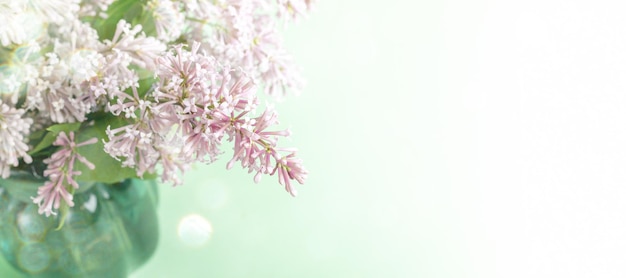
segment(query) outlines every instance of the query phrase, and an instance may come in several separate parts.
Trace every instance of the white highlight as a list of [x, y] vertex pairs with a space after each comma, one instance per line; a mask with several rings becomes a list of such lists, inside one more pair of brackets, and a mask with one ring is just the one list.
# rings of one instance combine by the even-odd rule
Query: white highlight
[[210, 223], [207, 219], [200, 215], [196, 214], [191, 214], [182, 218], [179, 223], [178, 228], [178, 235], [181, 241], [186, 245], [192, 247], [200, 247], [207, 243], [212, 233], [212, 227]]

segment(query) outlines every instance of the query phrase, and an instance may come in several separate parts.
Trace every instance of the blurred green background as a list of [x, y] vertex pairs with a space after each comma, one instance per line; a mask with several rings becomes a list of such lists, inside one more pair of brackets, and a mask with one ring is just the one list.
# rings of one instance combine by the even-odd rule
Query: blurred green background
[[283, 127], [291, 127], [294, 136], [282, 143], [298, 147], [311, 176], [293, 199], [269, 176], [258, 185], [242, 170], [225, 171], [226, 159], [209, 166], [199, 166], [187, 175], [184, 187], [161, 186], [161, 241], [156, 255], [132, 277], [519, 277], [626, 277], [626, 214], [626, 170], [626, 93], [626, 22], [624, 1], [542, 0], [514, 1], [479, 0], [405, 1], [341, 1], [319, 1], [316, 10], [305, 20], [287, 28], [285, 42], [309, 82], [301, 96], [291, 96], [277, 105]]
[[[449, 174], [449, 163], [463, 163], [446, 159], [450, 152], [465, 152], [462, 145], [444, 147], [441, 136], [450, 125], [446, 110], [457, 109], [446, 102], [456, 97], [454, 91], [443, 91], [439, 66], [453, 57], [446, 57], [442, 22], [445, 2], [367, 1], [337, 1], [320, 1], [308, 18], [288, 27], [285, 34], [285, 43], [302, 69], [308, 84], [301, 95], [288, 97], [276, 106], [283, 126], [291, 128], [293, 136], [282, 144], [297, 146], [310, 174], [306, 185], [297, 187], [300, 195], [293, 199], [278, 185], [275, 177], [265, 177], [260, 184], [253, 184], [252, 176], [238, 169], [225, 171], [226, 158], [208, 166], [199, 166], [187, 174], [184, 186], [175, 188], [161, 187], [162, 202], [159, 207], [161, 226], [161, 241], [156, 255], [132, 277], [454, 277], [471, 267], [468, 254], [471, 247], [459, 231], [462, 227], [463, 201], [472, 197], [468, 189], [453, 188], [453, 181], [466, 173]], [[207, 242], [189, 245], [178, 233], [183, 218], [192, 214], [200, 215], [210, 223], [212, 232]], [[203, 235], [197, 235], [196, 240], [204, 239]]]
[[624, 1], [546, 0], [508, 1], [489, 0], [393, 1], [320, 0], [310, 16], [285, 30], [285, 42], [308, 82], [302, 95], [290, 96], [276, 105], [283, 127], [292, 129], [292, 137], [281, 144], [298, 147], [310, 173], [297, 198], [290, 197], [272, 176], [255, 185], [252, 176], [239, 169], [225, 170], [229, 152], [213, 165], [198, 165], [186, 175], [183, 187], [160, 186], [160, 245], [151, 260], [130, 276], [134, 278], [155, 277], [332, 277], [447, 277], [626, 277], [626, 186], [626, 78], [626, 22]]

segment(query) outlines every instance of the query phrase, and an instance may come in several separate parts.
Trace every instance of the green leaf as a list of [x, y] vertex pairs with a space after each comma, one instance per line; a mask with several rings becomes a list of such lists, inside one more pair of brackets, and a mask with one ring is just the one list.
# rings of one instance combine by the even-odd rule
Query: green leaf
[[7, 63], [12, 60], [13, 52], [13, 50], [5, 47], [0, 46], [0, 64], [3, 64]]
[[56, 138], [57, 134], [51, 132], [47, 132], [40, 142], [30, 151], [27, 153], [31, 156], [52, 145], [52, 144]]
[[61, 132], [62, 131], [66, 133], [66, 134], [72, 131], [75, 131], [79, 129], [81, 124], [82, 123], [78, 122], [76, 123], [69, 123], [59, 124], [53, 125], [47, 128], [46, 130], [53, 132], [57, 134]]
[[[60, 207], [59, 212], [60, 212], [59, 219], [59, 223], [56, 229], [54, 230], [59, 231], [64, 225], [65, 221], [67, 218], [69, 211], [70, 208], [67, 202], [63, 202]], [[71, 186], [70, 185], [69, 193], [73, 196], [75, 192], [75, 188]]]
[[104, 151], [104, 145], [103, 140], [108, 140], [106, 133], [107, 126], [111, 125], [111, 128], [115, 128], [130, 124], [123, 119], [109, 115], [106, 116], [102, 116], [95, 120], [94, 124], [86, 126], [77, 132], [77, 143], [83, 142], [95, 137], [99, 140], [94, 144], [83, 146], [78, 148], [77, 152], [89, 161], [94, 164], [96, 168], [92, 170], [79, 161], [74, 165], [74, 169], [83, 173], [76, 177], [76, 181], [89, 182], [116, 183], [128, 178], [137, 178], [135, 169], [122, 166], [121, 162], [113, 158]]
[[146, 9], [142, 9], [140, 16], [137, 17], [133, 19], [132, 24], [135, 25], [139, 24], [142, 25], [142, 31], [148, 36], [156, 37], [157, 35], [154, 17], [153, 16], [151, 12]]
[[66, 123], [64, 124], [59, 124], [53, 125], [47, 128], [46, 131], [38, 132], [36, 135], [35, 133], [33, 138], [42, 138], [35, 146], [32, 150], [27, 153], [31, 156], [51, 146], [55, 140], [58, 134], [63, 131], [67, 134], [70, 132], [78, 130], [80, 127], [81, 123]]
[[122, 19], [134, 26], [138, 25], [142, 25], [142, 31], [148, 36], [156, 36], [156, 29], [152, 12], [146, 8], [147, 0], [117, 0], [108, 7], [107, 11], [108, 17], [105, 19], [97, 19], [93, 21], [92, 26], [98, 33], [101, 39], [112, 39], [115, 33], [117, 27], [117, 23]]
[[139, 80], [138, 83], [139, 83], [139, 87], [137, 88], [139, 96], [139, 97], [144, 98], [145, 96], [149, 91], [152, 87], [153, 84], [155, 83], [156, 79], [150, 76]]
[[132, 23], [134, 17], [141, 13], [145, 1], [129, 0], [118, 0], [113, 3], [108, 7], [107, 11], [108, 17], [105, 19], [99, 20], [94, 23], [92, 27], [97, 31], [101, 39], [106, 39], [111, 40], [114, 36], [117, 24], [121, 19], [125, 19], [127, 22]]

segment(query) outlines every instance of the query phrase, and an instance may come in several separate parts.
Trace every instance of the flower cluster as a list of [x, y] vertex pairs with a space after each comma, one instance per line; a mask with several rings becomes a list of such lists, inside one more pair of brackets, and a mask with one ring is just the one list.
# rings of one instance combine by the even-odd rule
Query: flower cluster
[[[260, 107], [256, 92], [262, 92], [275, 97], [283, 97], [289, 92], [299, 93], [303, 83], [289, 53], [283, 48], [278, 29], [307, 14], [313, 5], [312, 0], [22, 0], [12, 1], [0, 0], [0, 77], [0, 175], [7, 179], [11, 172], [42, 167], [39, 172], [49, 179], [38, 191], [33, 201], [40, 206], [40, 214], [52, 215], [63, 203], [72, 206], [72, 193], [83, 182], [106, 182], [102, 179], [84, 176], [74, 167], [77, 160], [83, 165], [81, 169], [97, 169], [99, 164], [117, 160], [120, 169], [133, 168], [132, 174], [120, 175], [118, 179], [137, 177], [160, 177], [162, 181], [178, 185], [182, 183], [181, 175], [195, 162], [211, 163], [219, 158], [225, 140], [233, 145], [233, 156], [227, 164], [229, 169], [238, 162], [259, 180], [262, 175], [275, 175], [288, 192], [295, 196], [294, 180], [302, 184], [308, 175], [294, 149], [278, 146], [278, 138], [289, 136], [289, 130], [273, 130], [279, 119], [271, 104]], [[101, 151], [93, 151], [93, 146], [102, 146]]]
[[[241, 161], [242, 166], [256, 172], [255, 181], [259, 179], [261, 174], [271, 174], [278, 172], [279, 180], [291, 194], [295, 196], [295, 190], [289, 181], [294, 179], [302, 183], [306, 174], [298, 160], [294, 159], [294, 151], [276, 148], [277, 137], [290, 135], [288, 131], [267, 131], [268, 128], [277, 123], [277, 115], [270, 107], [259, 116], [255, 117], [251, 115], [257, 107], [254, 81], [240, 71], [221, 66], [212, 56], [199, 52], [200, 44], [196, 42], [190, 51], [183, 50], [181, 46], [177, 46], [174, 53], [168, 53], [157, 60], [157, 74], [159, 81], [151, 92], [141, 98], [135, 88], [132, 96], [122, 93], [116, 95], [114, 104], [108, 105], [112, 114], [138, 118], [134, 123], [106, 131], [110, 140], [105, 145], [105, 150], [113, 156], [123, 160], [123, 165], [137, 168], [137, 174], [141, 176], [146, 172], [154, 172], [157, 161], [161, 162], [163, 166], [162, 180], [176, 184], [180, 183], [176, 173], [184, 171], [186, 166], [195, 161], [213, 162], [220, 153], [221, 140], [226, 136], [234, 143], [234, 156], [228, 164], [229, 169], [235, 161]], [[289, 152], [284, 158], [280, 152]]]
[[32, 119], [26, 118], [22, 118], [24, 111], [23, 109], [16, 109], [0, 102], [0, 140], [2, 140], [2, 144], [0, 144], [0, 171], [2, 178], [8, 178], [10, 175], [10, 169], [19, 165], [19, 160], [21, 159], [26, 163], [32, 163], [32, 158], [27, 154], [28, 146], [25, 142], [25, 137], [29, 132], [28, 128], [32, 123]]
[[96, 143], [97, 139], [93, 138], [87, 141], [77, 144], [74, 140], [74, 133], [70, 132], [69, 137], [62, 131], [57, 137], [53, 145], [61, 147], [48, 158], [42, 161], [47, 164], [47, 168], [44, 172], [44, 176], [49, 177], [49, 180], [44, 183], [38, 190], [38, 196], [32, 200], [39, 205], [39, 213], [44, 213], [48, 216], [55, 213], [52, 208], [57, 209], [61, 206], [61, 198], [71, 207], [73, 204], [73, 197], [69, 191], [67, 185], [72, 186], [72, 191], [79, 188], [78, 182], [73, 178], [82, 172], [74, 170], [75, 161], [78, 160], [86, 165], [92, 170], [96, 167], [83, 156], [77, 153], [77, 148], [83, 146]]

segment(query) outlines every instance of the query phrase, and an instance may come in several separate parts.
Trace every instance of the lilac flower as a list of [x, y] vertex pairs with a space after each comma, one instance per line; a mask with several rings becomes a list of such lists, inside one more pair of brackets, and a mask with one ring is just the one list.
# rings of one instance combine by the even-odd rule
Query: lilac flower
[[61, 87], [57, 89], [50, 87], [50, 90], [39, 95], [41, 102], [38, 108], [41, 112], [47, 114], [53, 122], [61, 123], [68, 122], [83, 122], [86, 118], [86, 114], [91, 111], [91, 109], [95, 103], [92, 95], [79, 92], [78, 89], [69, 87]]
[[[279, 183], [294, 197], [297, 193], [290, 180], [295, 180], [302, 184], [306, 178], [308, 172], [301, 166], [301, 160], [295, 157], [295, 150], [291, 149], [281, 149], [276, 147], [278, 136], [286, 137], [290, 134], [288, 130], [280, 131], [265, 131], [266, 128], [277, 123], [277, 114], [269, 108], [262, 115], [247, 123], [234, 125], [235, 130], [234, 151], [233, 157], [226, 166], [231, 169], [235, 161], [241, 161], [242, 167], [248, 168], [250, 172], [257, 171], [254, 179], [257, 183], [263, 174], [273, 175], [278, 172]], [[280, 156], [280, 151], [288, 151], [291, 153], [284, 157]]]
[[0, 44], [7, 47], [11, 44], [21, 44], [31, 41], [40, 40], [48, 24], [57, 24], [61, 25], [65, 24], [69, 21], [76, 19], [76, 12], [79, 9], [78, 0], [44, 0], [12, 1], [5, 0], [0, 2], [0, 18], [2, 18], [2, 24], [0, 24]]
[[184, 15], [179, 11], [178, 5], [168, 0], [152, 0], [147, 3], [147, 7], [151, 10], [153, 16], [158, 38], [163, 41], [169, 42], [174, 40], [180, 36], [183, 27]]
[[[191, 30], [188, 35], [191, 40], [204, 41], [203, 46], [218, 60], [230, 64], [233, 68], [240, 67], [249, 75], [265, 84], [264, 89], [265, 93], [278, 97], [283, 96], [289, 89], [298, 93], [303, 83], [289, 56], [283, 48], [276, 29], [275, 19], [267, 14], [271, 6], [265, 1], [254, 1], [226, 0], [220, 3], [186, 1], [184, 7], [193, 19], [190, 23]], [[312, 1], [306, 0], [279, 0], [274, 3], [278, 6], [279, 16], [287, 18], [302, 14], [312, 6]]]
[[153, 146], [154, 141], [153, 134], [148, 128], [144, 122], [138, 122], [138, 123], [113, 129], [108, 128], [106, 132], [110, 141], [105, 142], [104, 151], [116, 159], [123, 161], [122, 166], [136, 168], [137, 175], [141, 177], [146, 172], [153, 172], [159, 158], [159, 153]]
[[300, 77], [298, 71], [293, 64], [290, 57], [285, 53], [275, 53], [275, 56], [268, 56], [266, 61], [263, 61], [263, 65], [261, 71], [261, 77], [266, 84], [264, 89], [265, 93], [274, 96], [281, 96], [285, 95], [287, 90], [290, 89], [295, 90], [296, 94], [298, 94], [302, 87], [304, 82]]
[[315, 1], [316, 0], [276, 0], [279, 8], [278, 12], [278, 16], [287, 19], [294, 19], [298, 17], [303, 16], [311, 9]]
[[95, 94], [88, 89], [90, 81], [97, 77], [105, 63], [104, 57], [97, 51], [101, 46], [96, 31], [87, 24], [77, 21], [68, 22], [67, 26], [57, 26], [50, 32], [58, 37], [52, 44], [54, 51], [45, 55], [46, 59], [40, 62], [41, 74], [29, 81], [25, 106], [30, 111], [35, 111], [38, 117], [50, 120], [56, 123], [81, 122], [86, 119], [86, 115], [96, 108], [97, 103]]
[[181, 144], [177, 144], [174, 142], [165, 142], [161, 141], [159, 145], [155, 147], [158, 151], [161, 162], [162, 168], [161, 180], [165, 182], [169, 182], [176, 186], [182, 184], [182, 180], [179, 176], [179, 172], [181, 174], [185, 172], [189, 167], [189, 161], [185, 160], [180, 154]]
[[155, 59], [161, 55], [165, 50], [165, 45], [153, 37], [146, 37], [145, 34], [140, 34], [142, 28], [141, 25], [137, 25], [131, 29], [131, 25], [122, 19], [118, 22], [114, 36], [111, 41], [104, 41], [105, 48], [102, 51], [120, 51], [128, 54], [133, 64], [146, 69], [151, 70], [155, 70]]
[[255, 91], [256, 85], [246, 73], [240, 70], [235, 70], [219, 65], [213, 57], [199, 51], [200, 44], [194, 43], [190, 51], [184, 50], [182, 46], [178, 46], [164, 56], [157, 59], [157, 74], [159, 81], [153, 92], [141, 99], [133, 87], [133, 96], [123, 93], [118, 94], [109, 109], [115, 116], [123, 113], [139, 115], [135, 123], [122, 127], [107, 130], [109, 139], [105, 144], [105, 152], [122, 161], [125, 166], [137, 168], [137, 175], [142, 175], [145, 171], [153, 172], [156, 164], [162, 164], [161, 180], [176, 185], [181, 183], [177, 173], [183, 173], [192, 162], [213, 162], [221, 152], [220, 148], [222, 140], [226, 134], [234, 144], [234, 157], [226, 164], [229, 169], [238, 161], [251, 172], [256, 171], [255, 181], [259, 180], [261, 175], [278, 173], [280, 182], [286, 187], [291, 194], [295, 194], [295, 190], [289, 181], [293, 179], [303, 182], [306, 175], [293, 153], [283, 158], [277, 146], [277, 137], [289, 136], [289, 131], [270, 131], [270, 127], [278, 123], [276, 114], [271, 107], [267, 109], [258, 117], [251, 117], [257, 105]]
[[279, 182], [280, 184], [285, 186], [286, 191], [290, 193], [294, 198], [297, 194], [297, 192], [289, 180], [295, 180], [301, 184], [303, 184], [307, 176], [308, 172], [303, 168], [301, 159], [295, 157], [295, 151], [286, 156], [278, 159], [274, 172], [270, 173], [278, 172]]
[[26, 138], [29, 133], [29, 128], [33, 122], [33, 120], [29, 118], [23, 118], [25, 110], [12, 108], [0, 101], [0, 174], [2, 178], [8, 178], [10, 175], [10, 168], [11, 166], [15, 167], [19, 165], [19, 160], [21, 159], [26, 163], [31, 163], [32, 159], [27, 153], [29, 147], [25, 142]]
[[[50, 179], [41, 187], [33, 201], [38, 204], [40, 213], [48, 215], [55, 214], [62, 204], [73, 205], [72, 194], [78, 186], [74, 164], [77, 160], [93, 168], [87, 158], [79, 155], [76, 149], [99, 139], [105, 142], [103, 152], [94, 152], [89, 159], [107, 154], [120, 161], [122, 167], [131, 167], [139, 178], [148, 173], [158, 173], [161, 181], [178, 185], [182, 183], [181, 177], [193, 162], [213, 163], [222, 154], [224, 145], [231, 144], [234, 151], [226, 166], [231, 169], [236, 163], [253, 174], [256, 183], [264, 175], [277, 175], [279, 183], [293, 196], [296, 192], [293, 181], [303, 183], [307, 174], [294, 150], [280, 146], [279, 138], [290, 136], [289, 130], [275, 130], [279, 115], [270, 107], [259, 109], [258, 91], [277, 97], [300, 90], [303, 83], [291, 58], [283, 46], [278, 28], [308, 13], [315, 0], [147, 0], [126, 10], [111, 0], [0, 0], [0, 17], [4, 20], [0, 27], [0, 79], [0, 177], [8, 178], [12, 168], [47, 155], [46, 143], [34, 147], [41, 131], [75, 126], [67, 123], [91, 121], [101, 125], [100, 113], [111, 113], [105, 118], [117, 117], [116, 125], [107, 127], [104, 138], [93, 139], [79, 144], [74, 142], [74, 133], [59, 133], [54, 144], [58, 149], [52, 156], [41, 158], [47, 167], [43, 174]], [[127, 18], [133, 13], [138, 21], [149, 25], [131, 24], [120, 18]], [[144, 27], [154, 27], [152, 36], [142, 32]], [[114, 29], [110, 41], [99, 38]], [[78, 133], [87, 126], [82, 124]]]
[[74, 164], [77, 159], [84, 164], [90, 169], [95, 169], [95, 166], [84, 157], [77, 152], [77, 148], [83, 146], [96, 143], [98, 139], [94, 138], [78, 144], [74, 141], [74, 133], [70, 132], [69, 137], [62, 131], [57, 137], [53, 145], [61, 147], [47, 159], [42, 161], [47, 164], [47, 168], [44, 172], [44, 176], [50, 178], [42, 186], [38, 188], [38, 196], [33, 198], [33, 202], [38, 204], [39, 208], [38, 212], [47, 216], [57, 213], [53, 210], [58, 210], [63, 200], [70, 207], [74, 206], [72, 194], [68, 190], [70, 185], [74, 189], [78, 189], [79, 185], [74, 178], [82, 172], [74, 170]]
[[8, 62], [0, 66], [0, 93], [8, 103], [8, 104], [13, 105], [17, 102], [20, 94], [32, 81], [37, 79], [40, 75], [39, 69], [40, 65], [43, 60], [40, 54], [40, 46], [36, 43], [29, 43], [31, 44], [20, 45], [19, 50], [15, 52], [7, 58]]
[[28, 0], [27, 3], [28, 9], [35, 11], [39, 15], [44, 17], [47, 21], [57, 23], [62, 23], [66, 20], [75, 17], [76, 12], [79, 10], [79, 0]]
[[0, 3], [0, 18], [3, 18], [3, 24], [0, 24], [0, 44], [3, 46], [8, 46], [11, 44], [19, 44], [24, 43], [27, 39], [27, 34], [24, 30], [24, 25], [30, 18], [34, 18], [33, 13], [27, 13], [16, 3], [12, 1], [4, 1]]
[[112, 4], [115, 0], [81, 0], [80, 13], [79, 11], [80, 16], [97, 16], [102, 18], [106, 18], [106, 13], [108, 6]]

